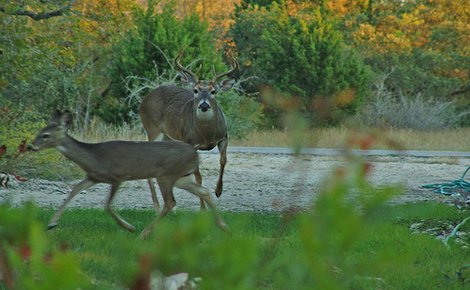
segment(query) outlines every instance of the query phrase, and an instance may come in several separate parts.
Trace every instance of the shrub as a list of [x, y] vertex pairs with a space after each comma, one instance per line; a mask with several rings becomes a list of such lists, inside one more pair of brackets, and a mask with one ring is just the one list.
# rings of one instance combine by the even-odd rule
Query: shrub
[[84, 289], [81, 287], [91, 287], [90, 283], [87, 278], [81, 271], [78, 259], [74, 253], [65, 249], [58, 249], [50, 244], [43, 229], [45, 226], [38, 222], [37, 210], [31, 203], [22, 208], [11, 208], [3, 203], [0, 207], [0, 235], [1, 239], [0, 248], [0, 266], [1, 271], [0, 288], [4, 289], [3, 285], [8, 289], [45, 289]]
[[263, 106], [259, 103], [252, 99], [239, 94], [232, 90], [221, 94], [220, 93], [218, 102], [223, 109], [224, 114], [227, 120], [228, 126], [229, 137], [239, 139], [244, 137], [249, 133], [257, 129], [263, 123], [263, 111], [262, 113]]
[[[195, 64], [200, 61], [202, 66], [198, 72], [199, 78], [212, 77], [213, 68], [217, 71], [225, 69], [221, 55], [215, 50], [215, 39], [208, 30], [208, 25], [195, 14], [179, 20], [175, 15], [174, 3], [163, 6], [163, 10], [158, 12], [153, 9], [155, 3], [149, 3], [147, 11], [137, 10], [134, 14], [136, 29], [130, 32], [128, 36], [114, 48], [116, 57], [111, 74], [112, 82], [112, 90], [109, 97], [101, 107], [98, 113], [105, 121], [114, 122], [130, 121], [129, 116], [130, 111], [136, 111], [138, 103], [125, 103], [128, 92], [123, 81], [127, 79], [127, 87], [135, 87], [140, 85], [138, 78], [154, 80], [158, 75], [173, 70], [173, 60], [179, 51], [184, 51], [182, 63], [192, 65], [194, 70]], [[134, 79], [128, 79], [129, 76], [137, 77]], [[143, 94], [147, 93], [148, 89], [144, 89]]]
[[[378, 188], [371, 185], [365, 180], [369, 166], [361, 162], [352, 162], [345, 167], [337, 170], [330, 180], [323, 187], [312, 211], [300, 212], [295, 209], [287, 209], [273, 221], [274, 225], [260, 224], [260, 237], [244, 233], [242, 228], [237, 228], [238, 234], [228, 238], [220, 232], [213, 232], [213, 222], [207, 214], [196, 216], [180, 221], [176, 227], [172, 223], [163, 222], [159, 224], [158, 235], [154, 240], [154, 244], [141, 256], [148, 261], [140, 264], [139, 273], [144, 275], [135, 277], [142, 281], [155, 269], [164, 273], [188, 272], [193, 277], [202, 277], [201, 289], [310, 289], [314, 287], [320, 289], [335, 289], [364, 288], [366, 280], [357, 282], [360, 277], [374, 276], [378, 268], [396, 269], [400, 270], [412, 264], [410, 249], [406, 246], [400, 246], [401, 256], [390, 256], [389, 252], [396, 248], [396, 240], [390, 239], [394, 246], [383, 248], [369, 245], [375, 230], [382, 225], [385, 209], [384, 202], [397, 193], [398, 189], [391, 187]], [[368, 248], [375, 249], [372, 257]], [[244, 221], [237, 220], [239, 227]], [[354, 287], [355, 282], [363, 287]], [[262, 213], [256, 213], [256, 220]]]
[[[377, 75], [387, 74], [387, 78], [383, 80], [383, 88], [390, 93], [394, 95], [398, 102], [406, 102], [410, 100], [422, 102], [422, 106], [448, 112], [448, 107], [452, 107], [453, 113], [456, 117], [448, 122], [443, 120], [439, 121], [443, 126], [446, 123], [452, 123], [444, 126], [451, 125], [468, 126], [470, 123], [470, 114], [467, 113], [470, 110], [468, 76], [467, 71], [470, 61], [469, 57], [426, 51], [422, 49], [415, 49], [409, 53], [398, 53], [376, 54], [367, 58], [366, 61], [372, 68]], [[438, 113], [440, 118], [448, 113], [442, 113], [429, 111], [429, 113]], [[440, 127], [437, 124], [428, 127]], [[406, 106], [413, 106], [409, 102]], [[451, 106], [449, 101], [454, 102]], [[421, 113], [417, 111], [414, 113]]]
[[[97, 101], [98, 94], [96, 93], [102, 85], [104, 72], [107, 72], [106, 48], [99, 46], [99, 54], [95, 54], [97, 47], [93, 48], [88, 46], [91, 42], [96, 46], [95, 38], [79, 25], [79, 18], [71, 16], [66, 18], [58, 17], [43, 21], [32, 23], [24, 17], [5, 16], [2, 12], [2, 34], [0, 38], [0, 46], [3, 53], [0, 57], [0, 102], [9, 102], [16, 109], [21, 110], [23, 106], [30, 110], [34, 110], [39, 117], [48, 117], [53, 109], [66, 107], [77, 112], [76, 124], [84, 124], [83, 118]], [[17, 9], [24, 4], [11, 4]], [[99, 58], [104, 60], [98, 62]]]
[[[462, 86], [464, 82], [456, 77], [451, 76], [444, 72], [452, 70], [455, 67], [460, 67], [457, 64], [458, 60], [450, 59], [441, 54], [426, 52], [420, 49], [416, 49], [409, 53], [389, 53], [385, 55], [379, 54], [367, 58], [366, 61], [377, 74], [388, 74], [383, 82], [386, 89], [393, 92], [400, 92], [406, 95], [417, 95], [419, 94], [428, 99], [441, 99]], [[461, 65], [465, 65], [464, 61]]]
[[[238, 13], [236, 21], [231, 33], [238, 50], [243, 68], [249, 75], [257, 77], [247, 84], [247, 90], [256, 90], [260, 84], [266, 84], [278, 90], [287, 97], [297, 97], [301, 100], [300, 109], [316, 122], [323, 121], [316, 118], [318, 111], [327, 109], [331, 111], [331, 115], [326, 122], [335, 123], [341, 119], [339, 112], [352, 113], [358, 108], [367, 92], [368, 70], [356, 53], [344, 44], [340, 32], [336, 30], [335, 24], [321, 8], [316, 8], [308, 12], [308, 17], [290, 16], [285, 4], [274, 3], [268, 8], [251, 7]], [[347, 97], [340, 100], [336, 96], [345, 91], [353, 92]], [[324, 100], [329, 104], [329, 108], [319, 107], [315, 104]], [[275, 112], [274, 116], [279, 123], [279, 112]]]
[[[47, 150], [41, 153], [21, 152], [19, 147], [26, 145], [32, 142], [38, 132], [46, 123], [43, 117], [37, 113], [35, 108], [23, 106], [13, 106], [8, 101], [0, 102], [0, 146], [5, 145], [7, 150], [0, 158], [0, 167], [2, 171], [11, 174], [16, 174], [27, 177], [32, 176], [52, 179], [75, 178], [81, 173], [78, 167], [66, 161], [60, 153], [55, 150]], [[50, 165], [55, 163], [55, 167]]]
[[399, 92], [394, 92], [387, 88], [384, 81], [380, 81], [376, 86], [374, 97], [365, 105], [357, 116], [360, 123], [366, 126], [377, 127], [406, 128], [424, 130], [440, 129], [444, 128], [455, 127], [461, 118], [470, 113], [456, 113], [456, 108], [454, 102], [450, 101], [443, 101], [426, 98], [421, 94], [412, 96]]

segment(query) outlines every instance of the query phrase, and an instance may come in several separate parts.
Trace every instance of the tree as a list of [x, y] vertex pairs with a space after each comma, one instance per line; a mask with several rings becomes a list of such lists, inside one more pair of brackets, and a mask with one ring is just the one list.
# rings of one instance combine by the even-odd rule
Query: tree
[[[86, 126], [91, 109], [100, 101], [99, 97], [109, 83], [108, 72], [112, 57], [110, 53], [112, 43], [127, 30], [129, 18], [123, 16], [135, 5], [132, 0], [108, 1], [90, 0], [90, 1], [74, 3], [73, 9], [68, 10], [71, 14], [64, 14], [38, 21], [12, 13], [1, 13], [0, 22], [3, 30], [0, 36], [0, 47], [4, 50], [0, 62], [0, 106], [10, 104], [30, 110], [35, 110], [46, 117], [53, 108], [67, 107], [77, 113], [77, 125]], [[47, 5], [41, 1], [9, 2], [6, 11], [19, 11], [13, 7], [22, 7], [37, 14], [40, 7], [44, 11], [53, 11], [65, 1], [47, 1]]]
[[[385, 84], [389, 90], [398, 94], [404, 93], [411, 97], [421, 96], [429, 100], [456, 101], [458, 109], [465, 114], [470, 108], [470, 42], [468, 12], [463, 8], [468, 6], [467, 1], [435, 0], [431, 1], [379, 1], [369, 2], [368, 15], [357, 13], [353, 16], [349, 15], [349, 30], [351, 37], [351, 44], [358, 48], [371, 66], [380, 74], [390, 74]], [[466, 117], [464, 124], [470, 123], [470, 117]]]
[[[295, 99], [299, 99], [298, 109], [303, 112], [316, 124], [335, 123], [341, 120], [343, 114], [353, 113], [360, 104], [367, 92], [367, 69], [354, 51], [346, 46], [342, 40], [341, 34], [335, 29], [335, 24], [324, 10], [320, 7], [315, 8], [307, 14], [300, 10], [290, 10], [290, 6], [274, 3], [268, 9], [264, 8], [252, 7], [239, 13], [236, 23], [232, 31], [233, 37], [244, 69], [257, 78], [249, 84], [248, 89], [252, 90], [263, 83], [281, 92], [292, 103], [296, 103]], [[278, 118], [276, 111], [273, 107], [274, 118]], [[290, 106], [285, 102], [280, 102], [285, 106]], [[326, 110], [331, 114], [323, 115]]]
[[[175, 12], [175, 7], [171, 4], [164, 6], [161, 10], [155, 9], [150, 3], [146, 11], [136, 10], [134, 14], [136, 29], [130, 32], [115, 48], [114, 53], [115, 57], [112, 70], [112, 89], [105, 105], [99, 108], [99, 113], [106, 121], [115, 122], [130, 121], [131, 115], [136, 112], [140, 99], [133, 100], [131, 103], [123, 102], [128, 96], [128, 90], [142, 85], [141, 80], [154, 80], [164, 74], [167, 81], [174, 77], [170, 74], [175, 72], [172, 61], [180, 50], [184, 51], [183, 63], [192, 65], [201, 64], [198, 74], [201, 78], [212, 78], [214, 70], [221, 71], [226, 69], [221, 56], [216, 49], [216, 40], [208, 30], [208, 23], [201, 20], [196, 13], [181, 19], [177, 18]], [[140, 95], [148, 93], [148, 89], [141, 91]]]
[[[36, 21], [64, 15], [70, 11], [76, 0], [71, 0], [69, 1], [64, 1], [65, 3], [61, 7], [50, 10], [37, 12], [34, 10], [29, 10], [25, 5], [24, 1], [11, 1], [9, 4], [0, 6], [0, 12], [10, 15], [17, 16], [27, 16]], [[49, 7], [53, 5], [46, 5], [45, 1], [41, 1], [40, 5], [33, 5], [36, 6], [46, 6], [45, 9], [52, 9]]]

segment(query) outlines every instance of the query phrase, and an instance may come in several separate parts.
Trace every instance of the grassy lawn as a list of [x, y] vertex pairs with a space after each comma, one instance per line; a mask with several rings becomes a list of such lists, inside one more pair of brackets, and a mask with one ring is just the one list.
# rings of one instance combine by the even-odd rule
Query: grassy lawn
[[[137, 284], [152, 276], [156, 269], [165, 275], [186, 272], [192, 277], [201, 277], [200, 289], [468, 289], [470, 285], [470, 222], [464, 225], [456, 236], [445, 245], [442, 241], [463, 220], [470, 215], [469, 208], [462, 210], [444, 204], [430, 203], [388, 205], [383, 202], [400, 191], [393, 188], [372, 187], [365, 182], [366, 167], [359, 163], [353, 163], [346, 169], [337, 171], [330, 181], [326, 181], [313, 210], [307, 212], [255, 213], [223, 212], [224, 218], [233, 231], [233, 236], [227, 236], [216, 227], [209, 213], [179, 211], [171, 214], [159, 224], [150, 238], [144, 241], [137, 239], [137, 233], [129, 233], [120, 228], [103, 209], [66, 209], [58, 227], [48, 232], [42, 231], [53, 213], [52, 209], [37, 209], [37, 218], [41, 223], [40, 227], [23, 227], [4, 206], [0, 206], [0, 269], [2, 272], [3, 246], [9, 251], [10, 245], [21, 253], [25, 243], [41, 255], [32, 255], [30, 264], [17, 259], [15, 266], [20, 277], [30, 276], [31, 287], [22, 289], [55, 289], [49, 285], [38, 287], [41, 281], [65, 278], [54, 272], [72, 267], [78, 262], [85, 281], [80, 289], [140, 289]], [[343, 129], [321, 129], [302, 135], [304, 147], [333, 147], [356, 143], [356, 139], [373, 140], [374, 148], [386, 148], [397, 146], [391, 140], [402, 142], [413, 139], [404, 147], [408, 149], [453, 150], [469, 150], [469, 129], [424, 133], [400, 131], [354, 131]], [[47, 168], [52, 164], [64, 164], [59, 173], [48, 169], [46, 178], [63, 178], [75, 176], [76, 170], [64, 170], [70, 166], [56, 151], [46, 154], [21, 156], [27, 168]], [[289, 132], [254, 132], [244, 140], [232, 141], [231, 145], [254, 146], [290, 146]], [[140, 231], [155, 218], [154, 211], [120, 210], [120, 214]], [[67, 254], [57, 261], [49, 262], [49, 248], [63, 249]], [[22, 214], [27, 221], [35, 216], [26, 208]], [[31, 166], [31, 158], [38, 158], [40, 166]], [[142, 135], [129, 135], [129, 139], [144, 139]], [[71, 287], [62, 289], [77, 289], [70, 274]], [[97, 134], [94, 141], [100, 141], [107, 138]], [[38, 176], [39, 172], [31, 171], [29, 176]], [[0, 278], [0, 289], [5, 289]], [[88, 140], [84, 134], [81, 139]]]
[[[180, 211], [171, 214], [158, 226], [149, 240], [143, 241], [137, 239], [137, 234], [129, 233], [120, 228], [105, 211], [97, 209], [68, 209], [61, 220], [59, 226], [47, 233], [48, 238], [56, 245], [66, 245], [78, 258], [85, 274], [93, 283], [89, 289], [119, 289], [123, 285], [131, 285], [134, 278], [141, 270], [141, 257], [148, 257], [151, 261], [148, 267], [159, 270], [168, 275], [180, 272], [188, 272], [191, 277], [202, 277], [201, 289], [285, 289], [290, 286], [294, 289], [312, 289], [316, 284], [323, 289], [347, 288], [358, 289], [464, 289], [470, 286], [470, 269], [463, 268], [470, 263], [469, 236], [461, 236], [464, 246], [457, 239], [451, 240], [449, 249], [434, 234], [449, 234], [452, 228], [468, 215], [469, 211], [461, 211], [443, 204], [423, 203], [383, 207], [373, 222], [362, 224], [369, 229], [358, 234], [340, 231], [332, 224], [320, 231], [313, 231], [311, 227], [323, 227], [308, 213], [294, 215], [271, 213], [240, 213], [224, 212], [223, 216], [234, 232], [232, 237], [227, 236], [215, 227], [210, 216], [204, 213]], [[123, 210], [119, 212], [140, 230], [154, 218], [154, 211]], [[54, 211], [41, 209], [38, 218], [45, 224]], [[469, 233], [470, 224], [461, 229]], [[421, 228], [416, 232], [415, 224], [420, 224]]]

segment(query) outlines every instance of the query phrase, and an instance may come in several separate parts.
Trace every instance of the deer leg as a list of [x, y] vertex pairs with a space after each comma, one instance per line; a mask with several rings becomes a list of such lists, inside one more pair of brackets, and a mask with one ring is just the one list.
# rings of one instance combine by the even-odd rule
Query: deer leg
[[[147, 178], [148, 183], [151, 193], [151, 195], [155, 211], [157, 214], [160, 210], [160, 205], [158, 200], [156, 191], [155, 186], [153, 181], [150, 177], [148, 180]], [[147, 130], [148, 134], [148, 137], [149, 141], [161, 141], [165, 138], [163, 133], [154, 132], [150, 132], [150, 130]]]
[[[202, 185], [202, 177], [200, 173], [199, 167], [198, 165], [194, 173], [195, 178], [196, 182], [198, 185]], [[206, 207], [203, 199], [200, 199], [200, 209], [202, 210], [206, 210]]]
[[156, 191], [155, 186], [152, 179], [147, 179], [151, 193], [151, 195], [155, 212], [157, 213], [160, 211], [160, 207], [159, 202], [158, 200]]
[[176, 203], [174, 197], [172, 190], [173, 186], [173, 182], [165, 182], [157, 180], [161, 193], [162, 191], [163, 201], [163, 208], [159, 216], [154, 219], [141, 233], [138, 238], [144, 239], [148, 237], [152, 230], [158, 222], [162, 219], [172, 210]]
[[220, 156], [220, 167], [219, 176], [217, 184], [215, 191], [216, 196], [219, 197], [221, 196], [223, 188], [223, 178], [224, 170], [227, 160], [226, 154], [228, 143], [226, 138], [217, 144], [219, 150]]
[[114, 183], [116, 184], [111, 184], [111, 187], [109, 196], [106, 205], [106, 209], [111, 216], [113, 217], [118, 224], [127, 230], [131, 232], [135, 232], [135, 227], [130, 224], [124, 220], [121, 216], [114, 212], [112, 208], [111, 209], [111, 204], [120, 185], [120, 183]]
[[193, 179], [192, 175], [178, 179], [175, 185], [177, 187], [188, 191], [199, 197], [211, 208], [215, 218], [217, 226], [223, 230], [224, 232], [231, 233], [230, 229], [218, 212], [216, 207], [211, 198], [209, 190], [202, 186], [197, 184]]
[[80, 192], [96, 184], [96, 182], [87, 178], [76, 184], [70, 193], [69, 194], [67, 198], [62, 204], [51, 219], [48, 225], [48, 230], [49, 230], [57, 226], [57, 223], [63, 213], [64, 210], [67, 204]]

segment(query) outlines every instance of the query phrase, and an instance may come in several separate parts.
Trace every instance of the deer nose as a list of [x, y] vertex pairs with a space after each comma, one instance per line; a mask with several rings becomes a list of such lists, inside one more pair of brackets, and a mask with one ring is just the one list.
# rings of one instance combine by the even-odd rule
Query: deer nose
[[200, 108], [202, 112], [204, 112], [208, 111], [209, 108], [210, 110], [210, 105], [208, 103], [204, 102], [199, 105], [199, 110]]

